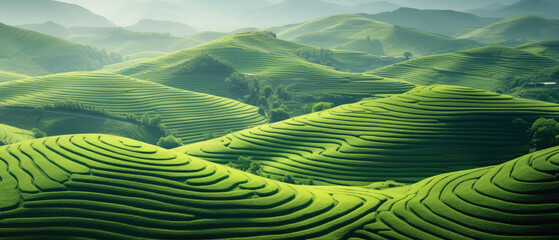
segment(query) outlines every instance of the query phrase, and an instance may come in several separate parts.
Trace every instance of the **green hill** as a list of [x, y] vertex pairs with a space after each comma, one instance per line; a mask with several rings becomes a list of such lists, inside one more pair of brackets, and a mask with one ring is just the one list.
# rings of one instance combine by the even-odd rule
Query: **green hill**
[[405, 52], [410, 52], [417, 56], [427, 55], [464, 49], [479, 46], [478, 43], [468, 40], [458, 40], [450, 37], [424, 32], [410, 28], [390, 24], [373, 20], [363, 16], [351, 14], [340, 14], [322, 18], [286, 28], [279, 32], [277, 32], [279, 37], [285, 39], [296, 42], [326, 48], [362, 51], [377, 55], [401, 56]]
[[35, 24], [50, 21], [58, 23], [67, 27], [76, 26], [105, 27], [110, 27], [115, 25], [104, 17], [93, 13], [87, 9], [75, 4], [66, 3], [53, 0], [0, 0], [0, 22], [11, 25]]
[[290, 119], [283, 122], [265, 125], [230, 134], [220, 138], [181, 147], [179, 151], [207, 160], [225, 164], [241, 156], [250, 157], [262, 164], [264, 171], [277, 178], [291, 173], [298, 178], [310, 178], [319, 183], [354, 185], [378, 181], [393, 180], [401, 182], [412, 182], [441, 173], [497, 164], [522, 155], [529, 150], [525, 129], [515, 127], [512, 121], [517, 118], [523, 118], [529, 121], [544, 116], [559, 116], [559, 105], [517, 98], [464, 87], [436, 85], [427, 87], [419, 87], [407, 93], [382, 99], [364, 101]]
[[24, 141], [35, 139], [32, 131], [25, 130], [4, 124], [0, 124], [0, 145], [6, 145]]
[[533, 41], [554, 40], [559, 39], [559, 23], [555, 21], [549, 20], [532, 15], [525, 15], [521, 16], [510, 17], [497, 22], [467, 34], [459, 37], [463, 39], [470, 39], [484, 43], [491, 44], [495, 44], [516, 45]]
[[18, 74], [17, 74], [9, 72], [0, 71], [0, 82], [2, 82], [26, 78], [29, 77], [24, 75]]
[[497, 17], [511, 17], [521, 15], [525, 15], [529, 14], [551, 19], [559, 19], [557, 12], [559, 8], [559, 2], [555, 0], [520, 0], [516, 1], [513, 1], [512, 4], [509, 4], [488, 9], [484, 8], [472, 10], [472, 13], [482, 16]]
[[442, 54], [424, 57], [402, 62], [382, 68], [371, 71], [371, 73], [379, 76], [402, 79], [417, 84], [423, 85], [440, 84], [457, 85], [477, 88], [492, 91], [496, 91], [504, 78], [513, 75], [535, 73], [542, 69], [554, 66], [557, 64], [556, 60], [548, 57], [527, 52], [512, 48], [500, 46], [489, 46], [451, 53]]
[[131, 140], [104, 135], [73, 135], [35, 140], [0, 148], [0, 170], [2, 194], [0, 198], [0, 230], [5, 237], [34, 239], [51, 238], [136, 239], [360, 239], [538, 239], [553, 239], [559, 237], [556, 209], [558, 182], [554, 176], [559, 174], [558, 148], [541, 151], [500, 165], [440, 175], [406, 187], [383, 190], [372, 190], [363, 188], [329, 186], [323, 187], [291, 185], [266, 179]]
[[152, 144], [156, 144], [163, 134], [159, 131], [142, 124], [122, 118], [115, 118], [107, 114], [97, 114], [90, 112], [79, 111], [66, 109], [49, 109], [30, 107], [0, 107], [0, 122], [16, 127], [24, 129], [30, 129], [37, 128], [44, 132], [49, 136], [86, 133], [94, 133], [114, 135], [133, 139]]
[[208, 132], [218, 136], [226, 131], [234, 131], [244, 129], [250, 126], [266, 123], [265, 118], [257, 113], [257, 108], [228, 99], [173, 88], [116, 74], [92, 72], [74, 72], [0, 83], [0, 106], [40, 106], [70, 99], [98, 107], [115, 114], [131, 114], [140, 116], [146, 113], [153, 117], [159, 114], [162, 123], [166, 125], [167, 129], [173, 132], [186, 143], [194, 142], [206, 139]]
[[371, 15], [363, 15], [369, 18], [391, 24], [414, 28], [422, 31], [446, 35], [449, 36], [460, 36], [464, 34], [464, 32], [469, 32], [474, 29], [482, 28], [499, 20], [498, 18], [487, 18], [479, 17], [475, 15], [451, 10], [436, 10], [426, 9], [400, 8], [390, 12], [384, 12]]
[[[295, 54], [301, 50], [312, 52], [320, 52], [320, 49], [275, 38], [272, 34], [264, 32], [245, 32], [224, 37], [214, 41], [183, 50], [143, 63], [116, 71], [118, 73], [152, 81], [179, 88], [223, 96], [228, 96], [229, 89], [223, 82], [226, 76], [222, 74], [171, 74], [170, 69], [186, 63], [202, 54], [209, 54], [231, 63], [236, 70], [242, 73], [260, 76], [275, 86], [283, 85], [293, 92], [303, 94], [323, 94], [330, 93], [366, 96], [377, 93], [401, 93], [410, 89], [413, 85], [399, 80], [385, 79], [366, 74], [348, 73], [335, 70], [330, 67], [309, 62]], [[343, 68], [364, 68], [363, 62], [374, 62], [378, 57], [357, 52], [339, 51], [331, 51], [333, 60], [339, 58]]]
[[71, 35], [71, 31], [69, 30], [65, 27], [57, 23], [51, 21], [47, 21], [49, 22], [31, 24], [19, 25], [15, 26], [17, 27], [33, 31], [38, 32], [49, 35], [62, 38], [65, 38]]
[[0, 71], [6, 71], [33, 76], [54, 73], [73, 71], [78, 71], [95, 70], [101, 68], [105, 65], [121, 61], [121, 57], [117, 55], [113, 54], [108, 55], [104, 52], [82, 45], [58, 38], [35, 32], [5, 25], [0, 23]]
[[559, 40], [551, 40], [549, 41], [545, 41], [528, 43], [517, 47], [515, 48], [535, 54], [537, 54], [554, 58], [559, 60]]

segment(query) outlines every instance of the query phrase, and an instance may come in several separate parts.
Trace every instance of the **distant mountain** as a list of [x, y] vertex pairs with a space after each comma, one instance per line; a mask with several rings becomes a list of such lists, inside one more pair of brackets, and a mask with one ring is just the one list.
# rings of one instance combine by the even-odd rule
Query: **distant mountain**
[[170, 21], [163, 21], [148, 19], [142, 19], [137, 23], [133, 25], [124, 28], [130, 31], [137, 32], [152, 32], [169, 33], [173, 35], [182, 36], [192, 35], [197, 31], [192, 27], [188, 25], [182, 23]]
[[71, 33], [68, 29], [61, 25], [51, 21], [46, 22], [38, 24], [34, 24], [18, 25], [17, 27], [29, 30], [38, 32], [49, 35], [58, 37], [65, 38], [71, 35]]
[[0, 0], [0, 22], [11, 25], [18, 25], [44, 23], [45, 22], [52, 21], [67, 27], [72, 26], [88, 26], [103, 27], [114, 26], [113, 23], [104, 17], [97, 15], [82, 7], [74, 4], [64, 3], [52, 0]]
[[522, 15], [524, 16], [519, 16], [507, 18], [485, 27], [462, 36], [459, 38], [470, 39], [489, 44], [517, 45], [523, 43], [534, 41], [551, 40], [559, 39], [559, 23], [556, 21], [549, 20], [533, 15]]
[[363, 16], [352, 14], [340, 14], [326, 17], [281, 29], [277, 32], [279, 37], [300, 43], [326, 48], [350, 50], [366, 52], [377, 55], [401, 56], [405, 52], [410, 52], [416, 56], [420, 56], [440, 53], [475, 47], [480, 45], [474, 41], [464, 40], [459, 40], [446, 36], [424, 32], [414, 29], [373, 20]]
[[401, 7], [401, 6], [390, 2], [384, 1], [379, 1], [377, 2], [371, 2], [361, 3], [351, 6], [350, 10], [351, 9], [349, 13], [366, 13], [371, 14], [395, 10]]
[[448, 9], [462, 11], [474, 8], [478, 8], [492, 4], [510, 4], [515, 2], [519, 0], [466, 0], [390, 0], [395, 3], [403, 6], [416, 8], [427, 9]]
[[384, 12], [372, 15], [363, 15], [372, 19], [392, 24], [405, 26], [428, 32], [441, 34], [449, 36], [458, 36], [475, 29], [481, 28], [498, 21], [498, 18], [483, 18], [467, 13], [450, 10], [426, 10], [410, 8], [401, 8], [390, 12]]
[[546, 18], [553, 19], [559, 19], [559, 1], [555, 0], [520, 0], [520, 1], [507, 5], [500, 7], [490, 7], [482, 8], [471, 10], [472, 13], [482, 16], [499, 17], [510, 17], [520, 15], [535, 15]]
[[72, 42], [43, 34], [6, 25], [0, 23], [0, 71], [5, 71], [33, 76], [54, 73], [73, 71], [82, 71], [95, 70], [101, 68], [106, 65], [120, 61], [122, 57], [115, 55], [107, 55], [104, 51], [99, 51], [91, 47], [82, 45]]
[[327, 3], [319, 0], [286, 0], [271, 6], [257, 9], [243, 13], [246, 17], [240, 20], [244, 23], [251, 24], [256, 27], [266, 27], [283, 25], [289, 23], [297, 23], [325, 16], [343, 12], [344, 7], [336, 4]]

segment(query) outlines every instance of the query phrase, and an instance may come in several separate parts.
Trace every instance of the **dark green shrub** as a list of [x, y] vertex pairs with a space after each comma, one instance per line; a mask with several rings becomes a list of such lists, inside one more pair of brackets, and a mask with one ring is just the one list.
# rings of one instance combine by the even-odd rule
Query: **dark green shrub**
[[312, 108], [312, 112], [317, 112], [332, 108], [333, 106], [334, 108], [334, 104], [329, 102], [321, 102], [314, 104]]
[[170, 136], [162, 137], [161, 137], [157, 143], [157, 145], [163, 148], [168, 149], [176, 148], [182, 146], [183, 144], [181, 140], [172, 135], [168, 135]]

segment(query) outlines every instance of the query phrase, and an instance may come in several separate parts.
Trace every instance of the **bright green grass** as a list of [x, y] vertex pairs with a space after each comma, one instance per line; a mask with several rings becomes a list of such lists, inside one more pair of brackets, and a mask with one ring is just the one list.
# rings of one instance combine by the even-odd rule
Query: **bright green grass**
[[535, 54], [537, 54], [554, 58], [559, 60], [559, 40], [551, 40], [549, 41], [544, 41], [528, 43], [517, 47], [516, 48], [521, 50]]
[[27, 130], [22, 129], [7, 125], [3, 124], [0, 124], [0, 140], [5, 144], [11, 144], [15, 143], [34, 139], [34, 136], [32, 132]]
[[[414, 86], [404, 81], [389, 79], [384, 79], [373, 75], [341, 72], [322, 65], [310, 63], [292, 53], [298, 49], [311, 47], [277, 39], [268, 34], [261, 32], [246, 32], [225, 37], [209, 43], [180, 51], [146, 62], [127, 68], [117, 70], [118, 73], [156, 82], [163, 84], [190, 90], [208, 89], [200, 92], [221, 95], [228, 92], [228, 87], [223, 83], [225, 76], [209, 75], [205, 77], [192, 75], [173, 75], [169, 73], [168, 69], [203, 53], [208, 53], [212, 55], [231, 62], [238, 71], [244, 73], [264, 75], [271, 84], [288, 86], [289, 89], [296, 93], [320, 94], [331, 93], [369, 96], [376, 93], [401, 93], [410, 89]], [[358, 67], [362, 59], [371, 58], [367, 54], [347, 52], [336, 52], [345, 60], [349, 59]]]
[[0, 71], [0, 82], [4, 82], [14, 80], [23, 79], [28, 77], [28, 76], [20, 74], [12, 73], [10, 72]]
[[559, 235], [557, 217], [559, 182], [555, 177], [559, 172], [559, 148], [549, 149], [511, 161], [502, 165], [439, 175], [409, 186], [379, 191], [356, 187], [325, 186], [321, 187], [290, 185], [259, 177], [181, 154], [128, 139], [102, 135], [72, 135], [35, 140], [0, 148], [0, 190], [0, 231], [3, 237], [21, 239], [68, 238], [120, 239], [388, 239], [557, 239]]
[[423, 32], [413, 29], [381, 22], [373, 20], [363, 16], [352, 14], [339, 14], [318, 19], [290, 27], [278, 33], [279, 37], [285, 39], [301, 43], [320, 47], [361, 51], [366, 51], [378, 55], [379, 53], [369, 50], [373, 43], [366, 38], [379, 40], [382, 44], [382, 49], [386, 55], [401, 57], [404, 52], [410, 52], [417, 56], [427, 55], [478, 46], [475, 42], [454, 39], [446, 36]]
[[419, 87], [407, 93], [382, 99], [365, 101], [299, 117], [230, 134], [223, 137], [182, 147], [177, 150], [203, 159], [225, 164], [242, 156], [250, 156], [261, 163], [265, 171], [277, 178], [289, 173], [299, 178], [310, 178], [319, 183], [350, 185], [363, 185], [376, 181], [395, 180], [401, 182], [413, 182], [441, 173], [501, 163], [524, 154], [529, 150], [525, 129], [514, 128], [512, 121], [517, 118], [523, 118], [529, 121], [546, 116], [559, 117], [559, 105], [529, 100], [463, 87], [437, 85], [426, 87]]
[[90, 47], [78, 44], [62, 39], [31, 31], [5, 25], [0, 23], [0, 71], [6, 71], [33, 76], [61, 72], [99, 69], [105, 65], [120, 60], [118, 59], [112, 59], [103, 52], [94, 49]]
[[116, 114], [131, 114], [140, 115], [147, 113], [153, 116], [158, 113], [169, 130], [173, 131], [186, 143], [204, 140], [207, 133], [218, 135], [230, 130], [232, 131], [244, 129], [248, 127], [265, 123], [265, 118], [257, 113], [257, 108], [232, 100], [173, 88], [116, 74], [93, 72], [76, 72], [72, 73], [59, 74], [0, 83], [0, 105], [7, 106], [17, 106], [21, 105], [34, 106], [47, 104], [67, 99], [76, 100], [89, 105], [94, 105]]
[[510, 41], [515, 41], [513, 40], [524, 42], [548, 40], [555, 40], [559, 39], [559, 23], [555, 21], [546, 19], [532, 15], [525, 15], [521, 16], [510, 17], [497, 22], [472, 32], [462, 36], [459, 38], [470, 39], [489, 44], [493, 44]]
[[424, 57], [402, 62], [372, 71], [369, 73], [381, 76], [402, 79], [420, 85], [442, 84], [466, 86], [493, 91], [497, 89], [501, 79], [511, 75], [528, 74], [537, 72], [542, 69], [556, 65], [557, 61], [551, 58], [527, 52], [512, 48], [500, 46], [489, 46], [451, 53], [442, 54]]
[[125, 137], [152, 144], [156, 144], [160, 137], [158, 133], [143, 126], [135, 123], [112, 119], [107, 116], [94, 115], [78, 112], [39, 109], [27, 107], [0, 107], [0, 122], [24, 129], [30, 129], [37, 128], [45, 132], [49, 136], [85, 133], [94, 133], [107, 134]]

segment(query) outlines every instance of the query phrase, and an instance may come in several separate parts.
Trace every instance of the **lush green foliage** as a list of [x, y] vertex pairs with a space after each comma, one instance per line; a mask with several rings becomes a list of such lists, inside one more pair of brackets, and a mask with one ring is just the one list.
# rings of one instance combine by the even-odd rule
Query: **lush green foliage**
[[[267, 179], [128, 139], [102, 135], [73, 135], [47, 138], [0, 147], [1, 177], [0, 214], [10, 216], [9, 221], [0, 221], [0, 232], [18, 237], [43, 238], [47, 226], [49, 238], [78, 238], [84, 236], [97, 239], [146, 238], [214, 239], [249, 238], [306, 239], [314, 238], [331, 239], [379, 239], [386, 238], [405, 239], [411, 236], [421, 239], [430, 239], [436, 236], [443, 239], [512, 239], [528, 239], [532, 238], [551, 239], [559, 237], [559, 229], [554, 227], [557, 214], [549, 211], [557, 200], [558, 180], [552, 176], [559, 174], [559, 148], [554, 148], [534, 153], [497, 166], [460, 171], [434, 176], [412, 185], [376, 190], [359, 187], [325, 186], [297, 186]], [[296, 178], [286, 173], [284, 181], [295, 182]]]
[[30, 140], [36, 138], [37, 136], [34, 131], [29, 131], [3, 124], [0, 124], [0, 145], [4, 145], [16, 143], [18, 142]]
[[391, 180], [402, 182], [414, 182], [436, 174], [461, 169], [490, 165], [528, 153], [530, 148], [525, 128], [521, 130], [513, 120], [521, 117], [530, 122], [545, 116], [559, 116], [559, 105], [513, 97], [469, 88], [450, 86], [419, 87], [407, 93], [380, 99], [363, 101], [293, 118], [285, 121], [233, 133], [207, 142], [191, 144], [178, 149], [188, 154], [224, 164], [241, 156], [251, 157], [262, 164], [264, 171], [277, 179], [290, 172], [295, 178], [311, 178], [317, 184], [330, 184], [365, 185], [371, 182]]
[[209, 54], [202, 54], [190, 60], [188, 60], [169, 69], [170, 73], [175, 75], [188, 74], [206, 73], [209, 74], [231, 74], [234, 70], [232, 64]]
[[532, 152], [556, 146], [559, 144], [559, 123], [554, 119], [541, 118], [536, 120], [528, 130], [529, 135], [531, 139], [530, 143], [532, 147], [531, 152]]
[[319, 112], [334, 107], [334, 104], [329, 102], [321, 102], [314, 104], [312, 108], [312, 112]]
[[158, 146], [168, 149], [176, 148], [182, 146], [183, 144], [181, 140], [172, 135], [168, 135], [168, 136], [161, 137], [157, 143]]

